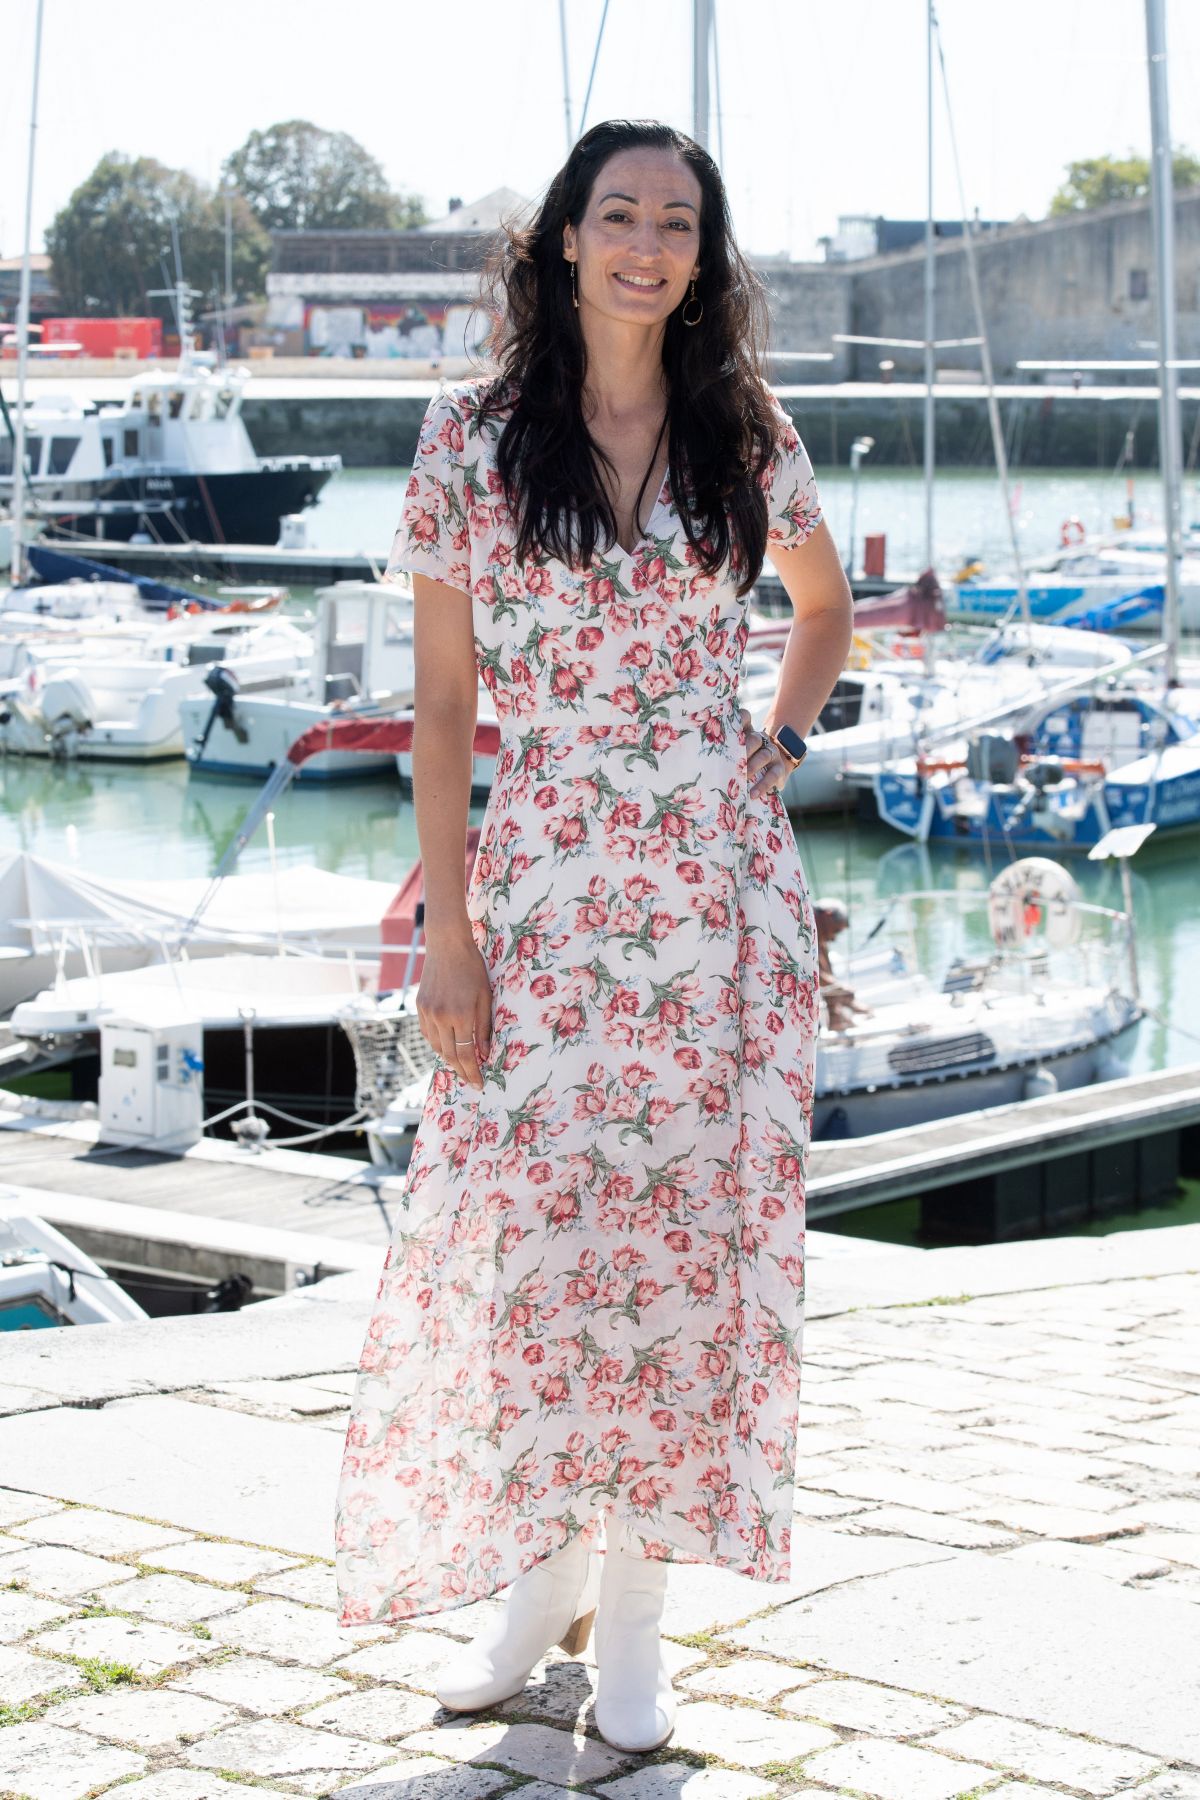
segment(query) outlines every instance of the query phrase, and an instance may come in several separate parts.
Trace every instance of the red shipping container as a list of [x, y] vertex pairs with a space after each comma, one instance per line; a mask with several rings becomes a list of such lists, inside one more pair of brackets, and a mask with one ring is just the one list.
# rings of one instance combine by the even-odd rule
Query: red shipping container
[[84, 355], [99, 358], [112, 358], [118, 350], [133, 350], [139, 358], [161, 357], [163, 347], [162, 321], [152, 317], [127, 317], [115, 318], [89, 317], [85, 318], [48, 318], [43, 321], [42, 344], [74, 342], [82, 345]]

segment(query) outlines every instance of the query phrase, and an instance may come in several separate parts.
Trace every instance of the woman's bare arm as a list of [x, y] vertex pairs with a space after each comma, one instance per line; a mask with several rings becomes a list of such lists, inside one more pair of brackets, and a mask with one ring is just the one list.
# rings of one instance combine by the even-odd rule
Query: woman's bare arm
[[[415, 816], [425, 878], [425, 961], [416, 1003], [423, 1034], [445, 1061], [475, 1087], [484, 1085], [478, 1062], [490, 1049], [491, 991], [485, 963], [474, 940], [466, 902], [464, 871], [474, 733], [477, 720], [477, 674], [471, 598], [463, 591], [414, 572], [414, 621], [415, 703], [412, 751]], [[475, 1035], [475, 1045], [454, 1042]]]

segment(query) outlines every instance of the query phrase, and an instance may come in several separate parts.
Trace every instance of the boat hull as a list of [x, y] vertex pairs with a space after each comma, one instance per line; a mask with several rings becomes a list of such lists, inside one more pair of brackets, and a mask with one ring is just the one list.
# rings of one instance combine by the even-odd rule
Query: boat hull
[[[295, 458], [262, 463], [257, 469], [220, 474], [167, 473], [91, 481], [34, 483], [34, 497], [52, 500], [56, 529], [69, 531], [73, 538], [108, 539], [125, 542], [146, 531], [169, 542], [177, 538], [203, 544], [235, 543], [272, 546], [278, 542], [281, 518], [310, 508], [340, 464], [338, 458]], [[98, 517], [92, 509], [98, 501], [114, 507]], [[81, 503], [78, 515], [68, 510], [72, 501]], [[0, 483], [0, 499], [7, 484]]]

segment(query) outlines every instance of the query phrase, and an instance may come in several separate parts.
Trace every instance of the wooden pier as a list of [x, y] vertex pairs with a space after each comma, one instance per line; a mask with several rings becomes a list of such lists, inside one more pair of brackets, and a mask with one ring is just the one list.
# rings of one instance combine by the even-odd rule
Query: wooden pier
[[[256, 1297], [281, 1293], [330, 1273], [377, 1268], [403, 1202], [402, 1175], [353, 1158], [268, 1149], [255, 1154], [224, 1140], [204, 1140], [183, 1155], [164, 1155], [104, 1144], [95, 1117], [63, 1118], [48, 1104], [32, 1114], [0, 1092], [0, 1201], [41, 1214], [136, 1292], [138, 1278], [206, 1285], [240, 1273], [249, 1274]], [[1181, 1176], [1200, 1175], [1200, 1065], [1136, 1077], [872, 1137], [816, 1144], [811, 1151], [807, 1217], [826, 1253], [840, 1241], [822, 1228], [848, 1213], [879, 1202], [920, 1197], [922, 1233], [931, 1241], [982, 1242], [1051, 1234], [1137, 1204], [1162, 1203], [1176, 1193]]]

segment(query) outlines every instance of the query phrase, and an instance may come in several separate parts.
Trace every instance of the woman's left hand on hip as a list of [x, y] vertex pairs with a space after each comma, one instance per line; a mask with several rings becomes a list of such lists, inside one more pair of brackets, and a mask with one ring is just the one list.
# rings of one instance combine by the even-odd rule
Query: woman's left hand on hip
[[750, 782], [750, 795], [756, 799], [772, 789], [782, 788], [793, 767], [773, 740], [753, 726], [747, 709], [739, 706], [739, 712], [746, 729], [747, 753], [747, 771]]

